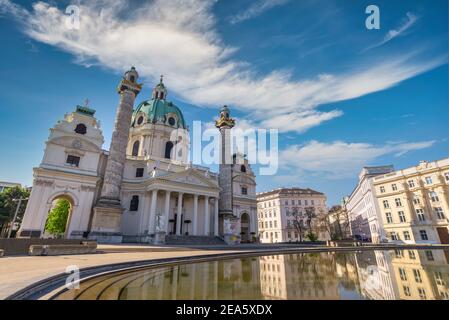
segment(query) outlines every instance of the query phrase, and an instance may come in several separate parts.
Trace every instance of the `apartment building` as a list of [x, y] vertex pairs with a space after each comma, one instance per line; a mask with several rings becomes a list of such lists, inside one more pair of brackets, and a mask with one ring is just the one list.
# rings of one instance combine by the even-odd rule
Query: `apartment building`
[[373, 187], [373, 181], [374, 177], [385, 174], [390, 173], [394, 171], [394, 166], [388, 166], [363, 167], [359, 175], [359, 181], [351, 194], [345, 202], [345, 207], [347, 211], [350, 222], [350, 230], [351, 234], [361, 239], [369, 240], [374, 243], [380, 243], [385, 237], [382, 220], [380, 217], [380, 209], [376, 197], [375, 191]]
[[421, 161], [417, 166], [374, 177], [373, 181], [376, 195], [386, 236], [390, 241], [398, 243], [449, 243], [449, 158], [431, 162]]
[[[307, 217], [306, 210], [312, 209], [316, 217], [313, 220], [312, 224], [318, 224], [317, 220], [321, 217], [327, 214], [327, 210], [326, 203], [327, 199], [325, 194], [311, 189], [291, 188], [281, 188], [257, 194], [257, 206], [260, 241], [262, 243], [290, 242], [305, 240], [305, 235], [307, 232]], [[315, 228], [314, 231], [320, 240], [327, 240], [330, 238], [327, 232], [321, 229]], [[302, 222], [304, 233], [300, 232], [295, 226], [294, 220]]]

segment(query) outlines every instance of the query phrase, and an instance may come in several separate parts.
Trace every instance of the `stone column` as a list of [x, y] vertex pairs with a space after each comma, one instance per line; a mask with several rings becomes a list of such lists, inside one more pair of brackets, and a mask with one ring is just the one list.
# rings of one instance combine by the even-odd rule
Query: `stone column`
[[219, 216], [219, 211], [218, 198], [215, 198], [214, 205], [214, 236], [218, 236], [219, 234], [219, 220], [218, 222]]
[[148, 232], [149, 234], [153, 234], [155, 231], [155, 222], [157, 206], [157, 200], [158, 190], [156, 189], [154, 190], [152, 190], [151, 202], [150, 211], [150, 215], [148, 228]]
[[169, 220], [170, 200], [171, 192], [167, 190], [165, 196], [165, 212], [164, 210], [165, 222], [166, 234], [170, 233], [169, 232]]
[[210, 197], [206, 196], [204, 198], [205, 203], [204, 208], [204, 212], [205, 218], [204, 223], [205, 221], [204, 232], [207, 237], [208, 236], [210, 231], [210, 221], [209, 204], [209, 198]]
[[121, 194], [121, 186], [126, 157], [126, 152], [133, 109], [134, 101], [140, 91], [142, 86], [136, 83], [138, 75], [134, 67], [125, 73], [117, 89], [120, 95], [120, 99], [117, 108], [115, 122], [104, 176], [103, 183], [98, 203], [94, 208], [94, 215], [92, 223], [92, 233], [90, 237], [102, 242], [121, 242], [121, 215], [123, 211], [120, 200]]
[[176, 235], [181, 235], [181, 228], [182, 218], [181, 220], [182, 213], [182, 209], [183, 193], [179, 192], [178, 195], [178, 201], [177, 216], [176, 231]]
[[193, 235], [198, 235], [197, 231], [198, 219], [198, 195], [196, 194], [194, 194], [193, 215], [193, 222], [192, 220], [193, 226], [193, 232], [192, 230]]

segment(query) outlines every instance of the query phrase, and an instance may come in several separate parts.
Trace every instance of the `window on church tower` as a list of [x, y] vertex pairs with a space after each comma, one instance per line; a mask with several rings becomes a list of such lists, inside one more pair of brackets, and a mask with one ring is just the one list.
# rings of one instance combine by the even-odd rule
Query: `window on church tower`
[[169, 125], [174, 126], [176, 124], [176, 120], [172, 117], [171, 116], [168, 120]]
[[130, 207], [129, 211], [138, 211], [139, 201], [139, 196], [135, 195], [133, 196], [132, 197], [132, 198], [130, 202]]
[[248, 190], [247, 187], [241, 187], [241, 191], [242, 195], [247, 195], [248, 194]]
[[139, 141], [135, 141], [133, 145], [132, 152], [132, 156], [138, 156], [139, 148], [140, 147], [140, 143]]
[[170, 141], [166, 143], [165, 152], [165, 158], [167, 159], [171, 159], [171, 152], [173, 148], [174, 144]]
[[241, 168], [241, 172], [246, 173], [246, 169], [245, 165], [242, 165]]
[[70, 155], [68, 155], [67, 158], [66, 163], [69, 165], [77, 167], [79, 166], [80, 158], [81, 157]]
[[86, 134], [87, 132], [87, 127], [83, 124], [81, 123], [77, 125], [75, 129], [75, 132], [79, 134]]
[[136, 177], [143, 177], [144, 173], [144, 168], [137, 168], [136, 171]]

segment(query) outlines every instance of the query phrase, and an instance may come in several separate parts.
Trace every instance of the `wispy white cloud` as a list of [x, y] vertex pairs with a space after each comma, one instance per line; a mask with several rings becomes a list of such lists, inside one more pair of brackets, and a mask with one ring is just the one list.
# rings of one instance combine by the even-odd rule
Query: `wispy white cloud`
[[291, 172], [295, 172], [300, 175], [306, 173], [317, 173], [328, 178], [343, 178], [355, 176], [362, 167], [368, 165], [372, 165], [380, 156], [391, 155], [398, 157], [412, 151], [428, 148], [434, 145], [437, 141], [406, 142], [389, 142], [384, 145], [375, 145], [367, 143], [350, 143], [339, 141], [329, 143], [325, 143], [316, 141], [311, 141], [303, 145], [293, 145], [281, 151], [279, 158], [282, 161], [281, 166], [291, 168]]
[[405, 17], [401, 23], [396, 29], [392, 29], [387, 32], [382, 41], [380, 41], [380, 42], [370, 46], [363, 51], [367, 51], [374, 48], [379, 47], [402, 35], [406, 34], [406, 30], [407, 31], [416, 23], [419, 18], [414, 14], [410, 12], [407, 12]]
[[229, 21], [232, 25], [255, 17], [260, 15], [266, 11], [274, 7], [284, 5], [291, 0], [258, 0], [253, 3], [250, 7], [244, 10], [229, 18]]
[[[258, 74], [254, 65], [234, 59], [233, 54], [237, 49], [226, 45], [215, 30], [216, 19], [212, 12], [214, 1], [198, 0], [180, 0], [144, 2], [129, 15], [130, 2], [126, 0], [116, 0], [80, 1], [80, 30], [67, 29], [65, 11], [45, 2], [35, 2], [30, 12], [8, 0], [0, 0], [0, 12], [6, 12], [20, 22], [23, 30], [30, 38], [57, 47], [74, 55], [77, 63], [88, 66], [99, 65], [119, 73], [135, 65], [143, 79], [152, 84], [160, 74], [164, 74], [169, 90], [183, 100], [200, 106], [216, 108], [224, 104], [247, 112], [253, 123], [263, 126], [271, 126], [280, 130], [301, 132], [326, 121], [341, 116], [342, 112], [338, 110], [323, 112], [317, 109], [321, 105], [351, 99], [386, 89], [446, 62], [444, 57], [422, 60], [416, 58], [415, 53], [393, 57], [379, 57], [383, 60], [371, 60], [365, 63], [360, 62], [355, 66], [339, 74], [322, 74], [308, 79], [294, 80], [291, 71], [276, 70], [264, 75]], [[151, 93], [142, 91], [141, 96]]]

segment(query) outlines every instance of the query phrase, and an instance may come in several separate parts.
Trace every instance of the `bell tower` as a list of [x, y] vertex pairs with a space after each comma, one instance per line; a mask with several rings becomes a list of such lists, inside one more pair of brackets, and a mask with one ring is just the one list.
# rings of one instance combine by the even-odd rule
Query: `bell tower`
[[126, 151], [134, 103], [135, 99], [141, 90], [142, 85], [137, 83], [138, 75], [137, 70], [133, 67], [125, 73], [117, 88], [120, 98], [116, 113], [115, 123], [112, 135], [108, 158], [105, 171], [100, 197], [94, 209], [94, 213], [90, 237], [99, 241], [114, 242], [121, 242], [121, 216], [124, 209], [121, 205], [120, 196], [121, 186], [126, 157]]

